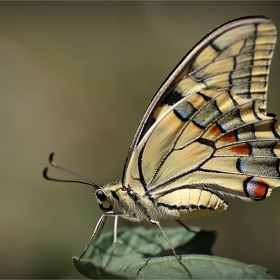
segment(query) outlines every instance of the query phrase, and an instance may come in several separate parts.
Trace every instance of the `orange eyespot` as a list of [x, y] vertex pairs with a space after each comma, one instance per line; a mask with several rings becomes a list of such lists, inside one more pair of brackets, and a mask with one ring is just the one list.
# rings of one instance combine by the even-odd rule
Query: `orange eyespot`
[[259, 179], [255, 179], [255, 177], [250, 177], [244, 181], [244, 191], [248, 197], [254, 200], [260, 200], [265, 199], [268, 191], [269, 187], [265, 182]]

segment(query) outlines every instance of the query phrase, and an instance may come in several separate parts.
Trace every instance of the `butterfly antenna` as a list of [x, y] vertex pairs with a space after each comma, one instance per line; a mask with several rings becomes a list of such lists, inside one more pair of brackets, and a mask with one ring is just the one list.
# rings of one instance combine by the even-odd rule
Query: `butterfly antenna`
[[77, 183], [85, 184], [88, 185], [92, 186], [96, 189], [100, 189], [100, 187], [90, 180], [88, 179], [84, 176], [78, 173], [67, 168], [61, 166], [54, 162], [53, 157], [54, 157], [54, 153], [51, 153], [49, 157], [49, 161], [50, 165], [56, 168], [61, 170], [79, 177], [80, 178], [86, 181], [86, 182], [79, 181], [73, 180], [68, 180], [56, 179], [52, 178], [47, 175], [48, 170], [47, 166], [43, 171], [43, 176], [46, 180], [58, 182]]

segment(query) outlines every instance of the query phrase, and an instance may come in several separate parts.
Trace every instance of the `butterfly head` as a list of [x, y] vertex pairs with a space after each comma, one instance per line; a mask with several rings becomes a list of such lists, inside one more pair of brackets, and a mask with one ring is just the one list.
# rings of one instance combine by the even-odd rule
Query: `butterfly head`
[[100, 208], [103, 212], [107, 212], [112, 210], [115, 207], [120, 210], [122, 210], [121, 204], [125, 203], [125, 195], [127, 192], [123, 187], [121, 182], [119, 181], [114, 181], [97, 188], [96, 187], [95, 194], [96, 198]]
[[110, 198], [110, 196], [104, 189], [100, 188], [98, 189], [97, 189], [95, 193], [96, 197], [98, 203], [100, 208], [103, 212], [107, 212], [112, 210], [113, 208], [113, 204]]

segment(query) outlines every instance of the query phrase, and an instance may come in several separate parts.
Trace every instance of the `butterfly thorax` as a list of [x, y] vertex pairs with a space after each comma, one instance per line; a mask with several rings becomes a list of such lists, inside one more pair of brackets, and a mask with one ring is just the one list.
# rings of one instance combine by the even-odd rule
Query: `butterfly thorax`
[[227, 209], [227, 203], [219, 196], [210, 190], [204, 189], [198, 186], [186, 187], [179, 188], [162, 194], [157, 196], [153, 196], [143, 190], [139, 192], [123, 186], [121, 182], [114, 182], [103, 187], [102, 190], [107, 199], [108, 200], [99, 203], [105, 204], [108, 203], [115, 209], [119, 215], [128, 220], [137, 222], [146, 221], [168, 219], [185, 219], [208, 215], [217, 212], [223, 211]]

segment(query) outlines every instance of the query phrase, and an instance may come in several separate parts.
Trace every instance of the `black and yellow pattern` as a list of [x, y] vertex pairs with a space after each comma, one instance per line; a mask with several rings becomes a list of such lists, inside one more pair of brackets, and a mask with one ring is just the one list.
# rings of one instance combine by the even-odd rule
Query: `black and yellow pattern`
[[[265, 199], [280, 182], [279, 163], [279, 129], [275, 116], [266, 114], [266, 104], [269, 68], [276, 41], [276, 28], [270, 20], [264, 17], [247, 17], [230, 22], [208, 35], [185, 57], [158, 91], [147, 110], [137, 132], [128, 157], [123, 184], [127, 188], [145, 194], [155, 201], [162, 203], [168, 193], [175, 197], [172, 206], [189, 206], [181, 202], [185, 197], [185, 189], [209, 190], [215, 194], [220, 193], [255, 200]], [[199, 201], [197, 206], [207, 206]], [[203, 191], [196, 194], [203, 198]], [[175, 198], [180, 193], [181, 200]], [[166, 207], [172, 204], [169, 199]]]
[[[270, 65], [276, 41], [276, 27], [268, 18], [261, 16], [252, 16], [234, 20], [218, 28], [208, 35], [185, 56], [158, 90], [147, 109], [132, 142], [125, 165], [122, 181], [109, 184], [101, 187], [89, 182], [96, 190], [96, 198], [103, 213], [97, 225], [91, 240], [109, 215], [115, 217], [115, 246], [118, 216], [136, 223], [145, 220], [157, 225], [161, 230], [179, 263], [191, 274], [178, 257], [172, 245], [160, 225], [160, 219], [186, 219], [206, 215], [227, 209], [227, 204], [220, 195], [236, 196], [248, 200], [261, 200], [269, 196], [273, 188], [280, 185], [280, 132], [276, 115], [266, 113], [268, 78]], [[51, 165], [63, 169], [54, 163], [51, 158]], [[119, 212], [111, 212], [114, 207]]]

